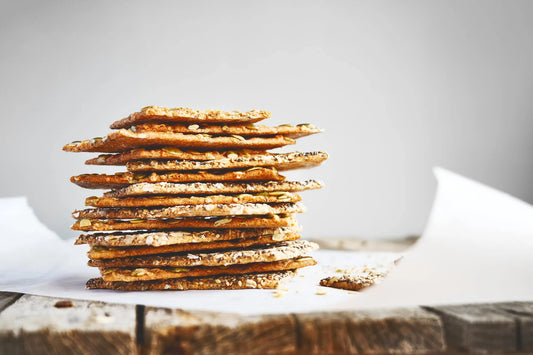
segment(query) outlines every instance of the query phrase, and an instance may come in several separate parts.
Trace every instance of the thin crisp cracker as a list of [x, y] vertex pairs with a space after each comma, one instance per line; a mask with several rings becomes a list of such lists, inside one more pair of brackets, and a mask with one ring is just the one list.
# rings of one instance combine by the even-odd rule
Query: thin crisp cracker
[[178, 171], [201, 170], [230, 169], [235, 169], [259, 167], [272, 167], [280, 171], [315, 167], [319, 165], [329, 157], [325, 152], [292, 152], [290, 153], [285, 153], [257, 156], [228, 158], [208, 161], [167, 160], [157, 160], [137, 161], [127, 162], [127, 169], [130, 171]]
[[252, 238], [272, 238], [273, 241], [281, 241], [285, 238], [293, 240], [299, 238], [301, 229], [297, 227], [280, 227], [278, 228], [267, 228], [225, 229], [197, 230], [162, 231], [136, 232], [121, 232], [103, 233], [81, 234], [74, 243], [77, 244], [88, 244], [92, 246], [100, 246], [117, 247], [132, 246], [155, 247], [166, 246], [180, 244], [212, 243], [224, 241], [244, 240]]
[[146, 182], [151, 183], [167, 182], [172, 183], [195, 182], [230, 181], [283, 181], [285, 177], [272, 168], [254, 168], [246, 170], [214, 172], [210, 171], [188, 172], [189, 173], [175, 172], [165, 172], [161, 173], [153, 172], [123, 172], [112, 175], [102, 174], [83, 174], [71, 177], [70, 181], [81, 187], [91, 189], [114, 189], [133, 184]]
[[193, 195], [214, 194], [218, 193], [231, 194], [261, 193], [270, 192], [299, 192], [307, 190], [323, 188], [323, 184], [315, 180], [307, 180], [302, 182], [298, 181], [269, 181], [261, 183], [235, 183], [229, 182], [207, 183], [138, 183], [115, 190], [103, 193], [105, 197], [121, 197], [151, 195]]
[[242, 289], [274, 289], [290, 279], [296, 274], [295, 270], [290, 271], [263, 273], [232, 275], [224, 275], [212, 277], [206, 277], [175, 279], [147, 281], [125, 282], [119, 282], [105, 281], [101, 278], [94, 278], [89, 280], [86, 284], [86, 288], [91, 289], [109, 289], [125, 291], [171, 290], [178, 290], [182, 291], [189, 290], [219, 290]]
[[276, 192], [269, 192], [254, 194], [224, 195], [189, 196], [185, 197], [168, 195], [164, 195], [145, 197], [127, 197], [123, 198], [103, 197], [92, 196], [85, 199], [85, 206], [101, 207], [158, 207], [182, 205], [226, 204], [247, 203], [272, 203], [287, 202], [294, 203], [302, 200], [299, 194], [281, 191]]
[[298, 225], [295, 217], [291, 215], [287, 216], [281, 215], [271, 215], [267, 216], [241, 217], [191, 218], [169, 219], [143, 220], [105, 220], [83, 219], [76, 221], [70, 228], [74, 230], [93, 231], [133, 230], [159, 230], [163, 229], [167, 230], [196, 229], [209, 229], [258, 228], [294, 227]]
[[179, 244], [161, 246], [157, 247], [151, 246], [137, 247], [139, 246], [115, 247], [106, 247], [98, 245], [92, 246], [88, 253], [89, 259], [105, 259], [120, 258], [147, 255], [176, 253], [188, 251], [187, 252], [214, 250], [232, 249], [246, 247], [269, 244], [285, 241], [299, 240], [300, 236], [298, 233], [279, 233], [266, 236], [261, 236], [253, 238], [239, 239], [224, 241], [199, 243]]
[[87, 140], [71, 142], [63, 147], [63, 151], [76, 152], [102, 152], [106, 153], [115, 152], [120, 152], [137, 148], [172, 146], [192, 148], [229, 150], [227, 149], [270, 149], [277, 148], [296, 143], [294, 139], [280, 135], [263, 137], [249, 137], [245, 138], [237, 135], [219, 136], [212, 136], [204, 134], [191, 134], [156, 132], [151, 132], [137, 133], [130, 130], [122, 129], [110, 133], [104, 137], [99, 137]]
[[247, 112], [233, 111], [207, 110], [196, 110], [189, 108], [182, 107], [178, 108], [167, 108], [159, 106], [147, 106], [123, 119], [117, 121], [111, 124], [110, 128], [115, 129], [124, 128], [148, 122], [177, 123], [187, 122], [190, 123], [200, 123], [225, 124], [254, 123], [267, 118], [271, 117], [271, 113], [267, 111], [255, 109]]
[[300, 203], [252, 204], [254, 203], [247, 203], [243, 204], [215, 204], [193, 205], [182, 205], [160, 208], [93, 208], [82, 210], [75, 210], [72, 215], [76, 219], [150, 219], [192, 217], [236, 216], [247, 215], [291, 214], [294, 213], [301, 213], [305, 211], [305, 207]]
[[271, 272], [293, 270], [309, 266], [316, 265], [316, 261], [310, 257], [299, 257], [297, 258], [263, 263], [261, 262], [236, 265], [211, 267], [213, 266], [203, 266], [188, 268], [181, 267], [159, 268], [99, 268], [104, 281], [120, 281], [127, 282], [144, 281], [193, 277], [205, 277], [223, 275], [229, 275], [253, 273]]
[[233, 250], [224, 250], [208, 252], [186, 252], [173, 254], [157, 255], [148, 255], [109, 259], [101, 259], [89, 260], [89, 266], [109, 268], [114, 267], [184, 267], [207, 266], [223, 266], [261, 262], [271, 262], [296, 258], [302, 256], [311, 251], [318, 249], [318, 244], [304, 240], [295, 240], [263, 246], [263, 245], [244, 248], [237, 248]]
[[246, 137], [251, 136], [270, 136], [281, 135], [295, 139], [322, 132], [321, 129], [311, 124], [306, 123], [297, 125], [285, 124], [274, 127], [262, 125], [249, 124], [245, 125], [234, 125], [226, 126], [207, 124], [200, 124], [175, 125], [161, 124], [143, 124], [132, 127], [131, 130], [139, 133], [146, 132], [166, 132], [173, 133], [196, 134], [225, 135], [238, 135]]
[[87, 160], [84, 164], [93, 165], [126, 165], [127, 162], [137, 160], [166, 160], [171, 159], [200, 161], [239, 157], [249, 157], [255, 155], [274, 155], [274, 153], [268, 153], [263, 150], [259, 150], [241, 149], [233, 151], [200, 151], [186, 150], [175, 147], [168, 146], [154, 149], [139, 148], [115, 154], [102, 154], [95, 158]]

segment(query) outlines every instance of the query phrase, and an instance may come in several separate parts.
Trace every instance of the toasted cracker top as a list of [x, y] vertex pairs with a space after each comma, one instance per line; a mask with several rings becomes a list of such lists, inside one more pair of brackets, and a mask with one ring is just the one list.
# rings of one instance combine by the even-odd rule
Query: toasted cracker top
[[171, 266], [175, 267], [184, 266], [199, 266], [203, 265], [214, 266], [222, 266], [263, 262], [270, 262], [295, 258], [303, 255], [309, 252], [319, 249], [318, 244], [304, 240], [296, 240], [267, 245], [261, 245], [243, 248], [239, 248], [227, 250], [207, 251], [184, 252], [167, 255], [146, 255], [120, 258], [110, 259], [97, 259], [88, 261], [90, 266], [105, 267], [141, 267], [145, 266], [150, 267]]
[[221, 124], [228, 123], [240, 123], [244, 122], [251, 123], [256, 122], [271, 117], [271, 113], [267, 111], [255, 109], [247, 112], [233, 111], [205, 110], [196, 110], [189, 108], [182, 107], [176, 108], [168, 108], [157, 106], [147, 106], [123, 119], [117, 121], [111, 124], [110, 128], [115, 129], [124, 128], [141, 123], [152, 122], [188, 122], [211, 123], [217, 123]]
[[271, 181], [260, 183], [234, 183], [228, 182], [206, 183], [169, 183], [165, 182], [159, 183], [138, 183], [104, 193], [105, 197], [121, 197], [141, 195], [183, 195], [206, 194], [229, 193], [235, 194], [246, 193], [281, 192], [281, 191], [296, 192], [315, 189], [319, 189], [323, 187], [323, 183], [315, 180], [307, 180], [305, 181]]
[[279, 125], [274, 127], [263, 125], [246, 124], [232, 125], [231, 126], [223, 125], [224, 126], [209, 124], [181, 124], [177, 125], [159, 124], [143, 124], [131, 127], [130, 130], [140, 133], [145, 132], [157, 132], [205, 134], [224, 135], [257, 136], [264, 136], [283, 135], [294, 139], [307, 136], [313, 134], [322, 132], [322, 129], [308, 123], [302, 123], [297, 125], [287, 124]]
[[114, 281], [104, 281], [103, 278], [94, 278], [89, 280], [85, 286], [89, 289], [110, 289], [128, 291], [167, 290], [192, 290], [225, 289], [270, 289], [278, 287], [279, 285], [295, 275], [295, 271], [252, 273], [240, 275], [227, 275], [212, 277], [205, 277], [178, 279], [174, 279], [143, 281], [128, 282]]
[[299, 226], [291, 227], [265, 228], [226, 229], [224, 230], [217, 229], [197, 230], [174, 230], [131, 232], [119, 232], [103, 233], [81, 234], [74, 244], [86, 244], [115, 247], [134, 246], [145, 246], [156, 247], [170, 245], [189, 243], [210, 243], [222, 241], [272, 237], [273, 241], [281, 241], [285, 239], [284, 235], [292, 235], [298, 237], [301, 230]]
[[292, 152], [288, 153], [283, 153], [264, 155], [256, 155], [248, 157], [237, 157], [226, 158], [209, 161], [169, 160], [147, 160], [133, 161], [126, 163], [128, 171], [180, 171], [203, 170], [232, 169], [252, 168], [261, 167], [273, 167], [277, 170], [283, 171], [304, 168], [310, 168], [319, 165], [328, 158], [327, 153], [321, 152]]
[[268, 153], [263, 150], [258, 150], [240, 149], [233, 151], [201, 151], [183, 150], [177, 147], [169, 146], [153, 149], [139, 148], [115, 154], [102, 154], [95, 158], [87, 160], [85, 164], [92, 165], [125, 165], [127, 162], [135, 160], [149, 160], [153, 159], [160, 160], [177, 159], [181, 160], [202, 161], [214, 160], [237, 157], [249, 157], [261, 155], [273, 155], [273, 153]]
[[191, 134], [160, 132], [149, 132], [137, 133], [126, 129], [122, 129], [110, 133], [104, 137], [97, 137], [89, 140], [77, 141], [66, 144], [63, 148], [64, 151], [76, 152], [121, 152], [137, 148], [150, 147], [177, 146], [181, 148], [220, 149], [236, 149], [245, 148], [258, 150], [276, 148], [291, 144], [296, 144], [294, 139], [280, 135], [263, 137], [250, 137], [246, 138], [237, 135], [217, 136], [212, 136], [204, 134]]

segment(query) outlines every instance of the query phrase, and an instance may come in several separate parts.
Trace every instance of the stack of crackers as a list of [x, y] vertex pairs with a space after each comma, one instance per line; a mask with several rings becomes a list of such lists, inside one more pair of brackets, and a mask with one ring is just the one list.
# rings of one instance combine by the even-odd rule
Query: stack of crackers
[[87, 189], [108, 189], [100, 196], [87, 197], [85, 203], [88, 209], [74, 211], [75, 224], [71, 228], [92, 233], [79, 235], [76, 244], [90, 244], [89, 265], [99, 268], [101, 277], [88, 280], [87, 285], [89, 289], [154, 290], [276, 288], [280, 282], [293, 276], [298, 268], [317, 264], [307, 253], [317, 248], [316, 244], [300, 239], [301, 229], [294, 216], [304, 210], [299, 192], [323, 187], [318, 181], [287, 181], [278, 171], [314, 167], [328, 158], [324, 152], [306, 152], [273, 153], [266, 150], [296, 143], [294, 139], [320, 132], [319, 128], [308, 124], [271, 127], [255, 123], [271, 116], [267, 111], [253, 110], [248, 112], [207, 110], [201, 111], [185, 108], [172, 109], [150, 106], [112, 124], [113, 131], [105, 137], [73, 142], [64, 146], [65, 151], [106, 153], [86, 161], [86, 164], [125, 166], [127, 171], [113, 174], [85, 174], [71, 177], [72, 182]]

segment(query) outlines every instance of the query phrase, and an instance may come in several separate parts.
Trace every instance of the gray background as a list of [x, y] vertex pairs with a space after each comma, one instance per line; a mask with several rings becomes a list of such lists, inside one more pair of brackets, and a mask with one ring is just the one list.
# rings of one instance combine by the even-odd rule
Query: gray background
[[533, 197], [532, 133], [533, 129], [533, 2], [527, 1], [177, 1], [16, 1], [0, 3], [0, 93], [1, 117], [0, 196], [27, 195], [39, 218], [63, 237], [72, 237], [70, 211], [83, 206], [83, 198], [99, 192], [84, 190], [67, 181], [71, 175], [96, 170], [82, 164], [91, 154], [61, 152], [63, 143], [106, 134], [110, 123], [149, 104], [226, 109], [269, 109], [273, 114], [269, 124], [311, 122], [324, 128], [326, 133], [300, 140], [294, 150], [326, 150], [331, 157], [322, 167], [290, 174], [289, 178], [320, 178], [328, 184], [326, 189], [304, 193], [308, 212], [300, 217], [307, 237], [351, 236], [368, 238], [395, 237], [421, 232], [430, 210], [435, 184], [430, 168], [440, 165], [492, 185], [532, 203]]

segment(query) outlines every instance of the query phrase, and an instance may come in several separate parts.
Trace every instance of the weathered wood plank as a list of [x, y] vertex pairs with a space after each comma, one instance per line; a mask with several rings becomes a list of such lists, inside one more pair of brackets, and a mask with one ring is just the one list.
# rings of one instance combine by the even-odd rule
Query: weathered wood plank
[[135, 306], [109, 304], [77, 300], [65, 300], [54, 298], [28, 295], [24, 295], [0, 314], [0, 354], [131, 354], [136, 352], [135, 328], [136, 324], [135, 313]]
[[233, 314], [198, 312], [185, 312], [187, 311], [147, 307], [145, 315], [144, 332], [144, 344], [147, 354], [167, 354], [171, 353], [188, 354], [286, 354], [295, 352], [297, 343], [294, 318], [290, 315], [254, 316], [245, 317]]
[[386, 354], [390, 353], [401, 354], [413, 354], [436, 353], [442, 352], [445, 348], [443, 328], [439, 317], [420, 308], [403, 308], [399, 309], [391, 309], [326, 313], [299, 314], [295, 316], [299, 329], [299, 349], [302, 354]]
[[22, 296], [22, 295], [18, 293], [6, 292], [0, 291], [0, 312], [6, 308], [14, 302], [18, 298]]
[[441, 316], [444, 326], [446, 337], [446, 342], [450, 348], [457, 351], [480, 352], [490, 352], [509, 353], [518, 351], [517, 338], [518, 340], [517, 323], [514, 316], [500, 309], [497, 304], [472, 304], [470, 305], [461, 305], [430, 307], [425, 308], [435, 312]]
[[533, 353], [533, 302], [511, 302], [505, 303], [495, 304], [495, 307], [511, 315], [515, 320], [517, 324], [517, 350], [521, 352], [529, 352]]

